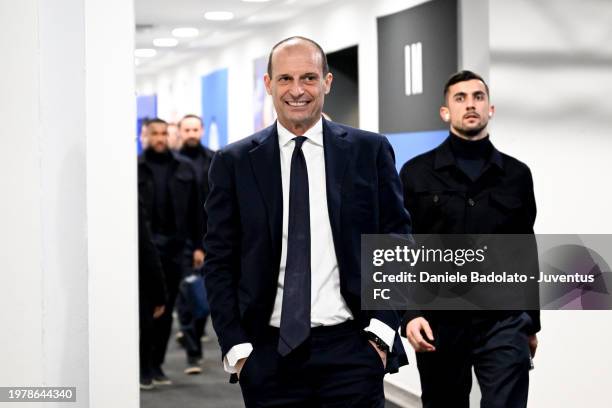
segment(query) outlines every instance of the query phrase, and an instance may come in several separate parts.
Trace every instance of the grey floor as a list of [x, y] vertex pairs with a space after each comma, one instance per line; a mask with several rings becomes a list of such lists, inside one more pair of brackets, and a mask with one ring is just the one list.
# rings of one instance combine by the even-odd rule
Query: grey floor
[[166, 357], [166, 362], [163, 368], [166, 374], [174, 383], [170, 386], [159, 386], [155, 389], [150, 391], [141, 391], [141, 408], [235, 408], [244, 407], [243, 402], [238, 384], [228, 384], [228, 375], [221, 366], [220, 351], [213, 329], [209, 327], [206, 332], [211, 334], [211, 341], [203, 342], [204, 352], [203, 370], [202, 374], [189, 376], [183, 373], [186, 363], [184, 350], [174, 340], [174, 331], [171, 338]]
[[[239, 408], [244, 406], [238, 384], [228, 384], [228, 375], [221, 366], [220, 351], [214, 332], [210, 326], [206, 330], [211, 337], [210, 341], [203, 343], [204, 351], [203, 372], [199, 375], [188, 376], [183, 373], [185, 366], [185, 354], [183, 349], [178, 345], [174, 339], [175, 332], [173, 332], [166, 357], [166, 362], [163, 368], [167, 376], [173, 381], [173, 385], [167, 386], [159, 386], [153, 390], [140, 392], [141, 400], [141, 408]], [[393, 404], [387, 402], [386, 408], [398, 408]]]

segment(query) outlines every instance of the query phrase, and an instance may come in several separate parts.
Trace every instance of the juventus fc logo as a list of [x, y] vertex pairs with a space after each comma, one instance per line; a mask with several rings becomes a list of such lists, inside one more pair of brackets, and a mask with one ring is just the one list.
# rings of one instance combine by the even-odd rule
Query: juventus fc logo
[[422, 54], [422, 43], [420, 42], [405, 45], [404, 49], [405, 65], [405, 94], [410, 95], [423, 94], [423, 77]]

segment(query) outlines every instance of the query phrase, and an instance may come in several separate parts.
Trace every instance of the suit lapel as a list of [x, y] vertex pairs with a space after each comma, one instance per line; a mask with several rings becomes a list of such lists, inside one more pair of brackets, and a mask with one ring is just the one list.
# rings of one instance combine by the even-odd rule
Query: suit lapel
[[275, 123], [271, 126], [260, 133], [253, 141], [254, 147], [249, 152], [249, 157], [258, 188], [266, 207], [268, 221], [271, 239], [275, 258], [280, 260], [282, 229], [283, 203], [282, 190], [282, 183], [280, 163], [280, 153], [278, 141], [278, 136]]
[[[282, 181], [280, 163], [280, 154], [276, 124], [274, 124], [254, 138], [254, 146], [249, 152], [249, 157], [258, 188], [266, 207], [270, 235], [276, 260], [280, 261], [283, 210]], [[323, 135], [326, 181], [327, 202], [330, 221], [334, 242], [339, 243], [341, 239], [342, 182], [351, 156], [350, 151], [351, 144], [346, 138], [346, 131], [330, 122], [323, 120]]]
[[340, 127], [323, 119], [323, 135], [326, 181], [327, 203], [333, 237], [336, 244], [341, 242], [341, 218], [342, 196], [342, 183], [350, 157], [350, 150], [351, 144], [346, 137], [346, 131]]

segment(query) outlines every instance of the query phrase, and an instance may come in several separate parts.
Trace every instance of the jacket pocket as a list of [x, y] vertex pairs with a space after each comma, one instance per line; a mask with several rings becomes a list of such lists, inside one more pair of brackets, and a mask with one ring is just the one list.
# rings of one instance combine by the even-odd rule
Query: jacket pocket
[[522, 200], [516, 196], [499, 193], [492, 192], [490, 195], [490, 200], [491, 204], [497, 208], [510, 212], [514, 211], [522, 207]]

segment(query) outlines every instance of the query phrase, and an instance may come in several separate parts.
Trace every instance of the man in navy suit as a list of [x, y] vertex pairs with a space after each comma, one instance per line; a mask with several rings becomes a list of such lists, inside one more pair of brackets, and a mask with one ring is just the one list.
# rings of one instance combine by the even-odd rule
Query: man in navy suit
[[290, 37], [272, 47], [264, 80], [268, 92], [273, 98], [278, 120], [272, 126], [219, 151], [213, 160], [209, 175], [210, 193], [207, 200], [208, 230], [205, 240], [205, 273], [213, 323], [220, 342], [224, 367], [240, 383], [246, 407], [286, 406], [295, 407], [341, 406], [352, 407], [384, 407], [383, 376], [406, 361], [397, 332], [399, 321], [395, 311], [362, 311], [360, 307], [361, 276], [360, 261], [360, 234], [410, 233], [410, 219], [402, 204], [401, 185], [395, 168], [393, 150], [385, 137], [327, 121], [321, 117], [324, 97], [330, 90], [332, 79], [323, 50], [314, 41], [301, 37]]

